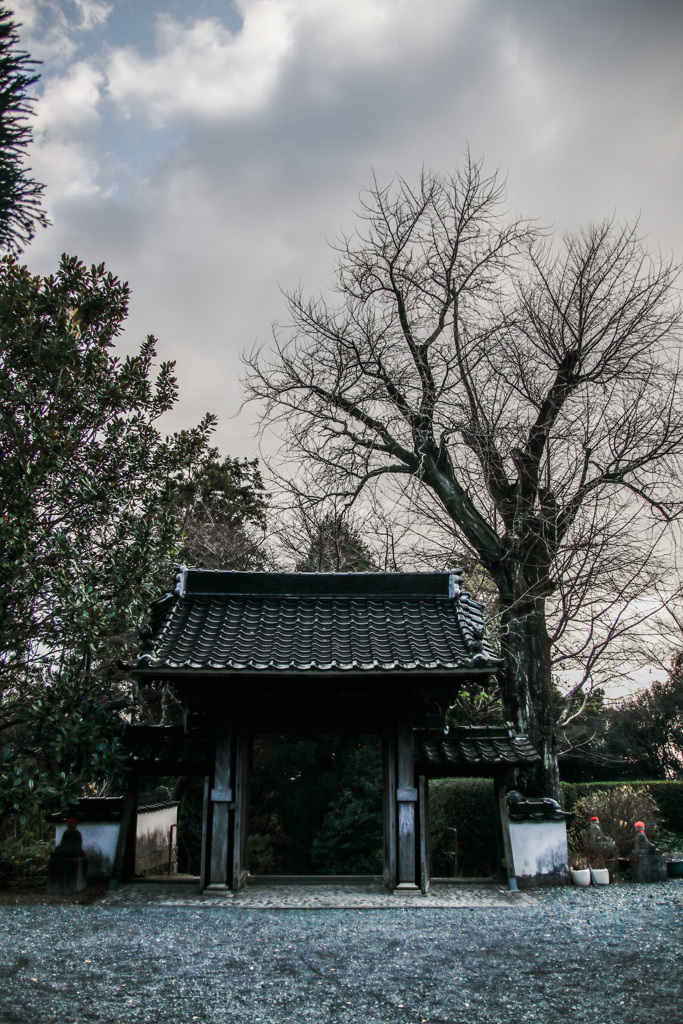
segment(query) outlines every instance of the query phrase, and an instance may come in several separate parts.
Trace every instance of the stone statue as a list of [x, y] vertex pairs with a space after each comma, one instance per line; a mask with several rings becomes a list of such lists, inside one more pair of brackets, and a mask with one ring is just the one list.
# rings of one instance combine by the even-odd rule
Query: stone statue
[[667, 880], [667, 869], [664, 853], [649, 841], [645, 833], [645, 827], [643, 822], [635, 822], [636, 834], [630, 860], [631, 872], [634, 881], [642, 883]]
[[49, 858], [47, 872], [47, 890], [52, 893], [63, 894], [75, 893], [87, 887], [87, 859], [83, 851], [82, 842], [82, 833], [78, 830], [76, 818], [69, 818], [60, 843]]
[[585, 835], [584, 848], [589, 861], [604, 860], [604, 866], [614, 873], [617, 867], [618, 849], [614, 839], [602, 831], [598, 816], [593, 816]]

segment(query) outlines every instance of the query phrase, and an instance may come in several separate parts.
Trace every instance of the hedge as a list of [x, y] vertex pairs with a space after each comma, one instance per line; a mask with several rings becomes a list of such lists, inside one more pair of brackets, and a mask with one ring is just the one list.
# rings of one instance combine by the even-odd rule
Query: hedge
[[[458, 834], [460, 873], [465, 876], [490, 875], [495, 871], [496, 851], [493, 782], [489, 779], [433, 779], [429, 785], [430, 846], [433, 852], [447, 827], [456, 827]], [[437, 876], [448, 876], [453, 874], [453, 860], [446, 854], [452, 847], [449, 837], [443, 841], [433, 857], [433, 874]]]
[[656, 802], [664, 819], [664, 825], [669, 829], [683, 834], [683, 781], [673, 780], [660, 781], [644, 780], [636, 780], [626, 783], [619, 781], [582, 783], [561, 783], [564, 807], [571, 811], [579, 799], [596, 790], [603, 790], [627, 784], [636, 788], [645, 788]]
[[[495, 872], [496, 851], [493, 785], [491, 779], [443, 779], [430, 781], [430, 840], [432, 851], [447, 827], [457, 827], [461, 873], [466, 876], [489, 875]], [[579, 799], [591, 792], [626, 785], [646, 788], [662, 812], [665, 828], [683, 834], [683, 781], [645, 781], [621, 782], [561, 783], [564, 808], [571, 811]], [[438, 876], [452, 874], [453, 861], [442, 852], [453, 848], [445, 839], [433, 858], [433, 873]]]

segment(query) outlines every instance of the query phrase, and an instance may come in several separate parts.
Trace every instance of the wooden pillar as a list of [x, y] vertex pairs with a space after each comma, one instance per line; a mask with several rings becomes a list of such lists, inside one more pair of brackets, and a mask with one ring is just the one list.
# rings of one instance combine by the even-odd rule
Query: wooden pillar
[[234, 813], [233, 834], [232, 889], [236, 891], [243, 887], [246, 882], [247, 872], [248, 797], [249, 753], [249, 737], [242, 731], [236, 737], [235, 775], [234, 784]]
[[228, 888], [231, 878], [230, 806], [233, 801], [233, 786], [234, 728], [230, 726], [219, 730], [216, 743], [215, 764], [213, 786], [210, 791], [211, 817], [211, 839], [209, 888]]
[[417, 875], [416, 853], [417, 849], [417, 789], [415, 785], [413, 742], [412, 715], [406, 708], [400, 713], [397, 723], [397, 747], [396, 752], [398, 828], [398, 889], [419, 891], [416, 881]]
[[203, 813], [202, 818], [201, 856], [200, 869], [200, 891], [204, 891], [208, 883], [208, 879], [210, 875], [210, 841], [209, 843], [211, 779], [207, 776], [204, 781]]
[[502, 843], [506, 867], [506, 875], [510, 891], [517, 891], [517, 881], [514, 871], [514, 862], [510, 837], [508, 808], [505, 796], [505, 789], [502, 777], [495, 777], [494, 782], [494, 800], [496, 811], [496, 822], [500, 829]]
[[117, 889], [120, 883], [133, 877], [135, 870], [135, 856], [137, 821], [138, 777], [133, 771], [129, 777], [123, 808], [109, 888], [113, 890]]
[[396, 792], [396, 740], [393, 731], [382, 738], [383, 774], [383, 817], [384, 859], [383, 882], [385, 887], [393, 891], [397, 884], [397, 815]]
[[502, 777], [498, 774], [494, 774], [493, 781], [494, 817], [495, 823], [496, 845], [496, 875], [502, 881], [507, 881], [507, 876], [505, 852], [505, 847], [503, 837], [503, 831], [499, 799], [499, 788], [502, 782]]
[[420, 888], [423, 894], [427, 894], [430, 884], [430, 857], [429, 834], [429, 792], [428, 781], [424, 776], [420, 776], [418, 782], [419, 833], [419, 860]]

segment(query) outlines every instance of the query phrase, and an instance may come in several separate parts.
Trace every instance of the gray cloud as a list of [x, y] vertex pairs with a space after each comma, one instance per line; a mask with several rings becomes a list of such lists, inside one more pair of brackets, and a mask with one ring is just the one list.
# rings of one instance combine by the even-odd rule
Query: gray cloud
[[[258, 103], [228, 103], [216, 112], [182, 104], [165, 114], [164, 128], [153, 128], [143, 105], [123, 120], [103, 89], [99, 107], [103, 122], [97, 134], [86, 121], [53, 138], [94, 160], [95, 193], [54, 199], [54, 227], [41, 234], [26, 257], [38, 271], [50, 269], [63, 249], [94, 261], [105, 260], [133, 286], [132, 316], [124, 344], [131, 348], [148, 330], [159, 336], [162, 356], [178, 359], [182, 406], [172, 423], [191, 423], [208, 407], [222, 416], [219, 440], [226, 452], [251, 453], [250, 414], [229, 420], [239, 407], [238, 350], [269, 339], [271, 321], [285, 314], [278, 283], [288, 288], [300, 281], [313, 291], [327, 287], [333, 260], [324, 240], [353, 225], [352, 211], [373, 167], [382, 182], [396, 172], [412, 178], [423, 164], [446, 170], [459, 161], [466, 145], [509, 175], [510, 205], [565, 228], [614, 212], [628, 219], [639, 214], [653, 241], [680, 254], [683, 66], [679, 54], [683, 13], [679, 4], [622, 2], [500, 0], [464, 5], [449, 19], [452, 3], [424, 0], [420, 7], [435, 25], [412, 34], [412, 4], [393, 2], [394, 25], [368, 24], [354, 49], [352, 27], [344, 22], [332, 36], [307, 0], [286, 0], [283, 9], [309, 12], [290, 23], [291, 41], [270, 89]], [[122, 144], [134, 153], [150, 147], [157, 155], [143, 172], [123, 169]], [[106, 76], [107, 57], [91, 54], [89, 67]], [[224, 36], [228, 64], [232, 42]], [[46, 86], [53, 71], [45, 65]]]

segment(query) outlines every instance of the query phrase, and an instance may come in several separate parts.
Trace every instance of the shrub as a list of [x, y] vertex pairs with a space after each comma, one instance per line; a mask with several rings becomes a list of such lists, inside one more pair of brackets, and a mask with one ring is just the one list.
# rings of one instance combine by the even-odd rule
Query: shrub
[[622, 785], [594, 791], [578, 800], [574, 808], [575, 817], [570, 832], [570, 844], [574, 850], [583, 850], [585, 834], [590, 824], [591, 816], [599, 816], [602, 832], [616, 841], [620, 857], [629, 857], [633, 845], [635, 821], [644, 821], [646, 832], [652, 833], [661, 820], [661, 814], [654, 800], [645, 787]]
[[[430, 781], [430, 845], [433, 850], [447, 827], [456, 827], [458, 832], [459, 860], [462, 874], [468, 876], [493, 874], [496, 866], [496, 843], [493, 784], [491, 779], [443, 779]], [[433, 858], [433, 875], [453, 875], [453, 860], [448, 854], [448, 845], [444, 842]]]
[[350, 752], [339, 791], [331, 802], [311, 849], [311, 859], [319, 874], [352, 875], [380, 874], [382, 870], [382, 764], [379, 744], [367, 743]]
[[0, 872], [7, 877], [16, 877], [23, 878], [46, 874], [47, 868], [47, 862], [54, 845], [47, 841], [28, 837], [24, 839], [6, 839], [2, 844], [2, 850], [0, 856]]
[[683, 859], [683, 834], [678, 832], [666, 829], [660, 826], [655, 830], [654, 834], [651, 838], [656, 845], [658, 847], [669, 855], [675, 854], [674, 859]]

